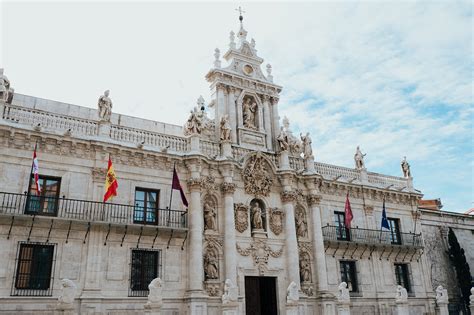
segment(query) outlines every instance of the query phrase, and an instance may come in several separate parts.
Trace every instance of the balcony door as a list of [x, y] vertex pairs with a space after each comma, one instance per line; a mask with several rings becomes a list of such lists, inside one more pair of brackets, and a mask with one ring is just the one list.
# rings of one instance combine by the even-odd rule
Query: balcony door
[[158, 225], [158, 217], [159, 191], [155, 190], [140, 188], [136, 188], [135, 195], [134, 218], [134, 223], [145, 224]]
[[33, 175], [32, 175], [30, 179], [31, 182], [25, 209], [26, 214], [57, 216], [59, 192], [60, 194], [60, 186], [61, 178], [44, 176], [40, 175], [39, 178], [40, 192], [38, 192]]
[[345, 214], [346, 213], [338, 211], [334, 212], [334, 219], [336, 228], [336, 232], [337, 240], [348, 241], [350, 241], [350, 231], [345, 226]]

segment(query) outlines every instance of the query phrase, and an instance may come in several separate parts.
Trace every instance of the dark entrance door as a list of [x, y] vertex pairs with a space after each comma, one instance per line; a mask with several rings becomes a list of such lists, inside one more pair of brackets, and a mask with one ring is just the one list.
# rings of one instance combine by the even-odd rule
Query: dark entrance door
[[249, 315], [274, 315], [278, 314], [277, 309], [276, 282], [276, 277], [245, 277], [245, 292], [246, 314]]

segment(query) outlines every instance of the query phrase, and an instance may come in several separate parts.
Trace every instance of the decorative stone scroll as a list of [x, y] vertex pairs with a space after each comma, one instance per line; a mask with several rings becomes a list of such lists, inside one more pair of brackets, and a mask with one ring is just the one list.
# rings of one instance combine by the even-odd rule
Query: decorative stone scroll
[[277, 208], [269, 208], [270, 222], [270, 228], [272, 232], [276, 235], [279, 235], [283, 230], [284, 212], [281, 210]]
[[252, 195], [259, 195], [268, 196], [271, 187], [273, 182], [273, 178], [271, 175], [267, 161], [265, 160], [260, 151], [258, 151], [256, 155], [250, 157], [244, 170], [242, 175], [244, 180], [244, 185], [246, 193]]
[[260, 274], [264, 274], [267, 269], [268, 260], [270, 256], [277, 258], [281, 256], [283, 252], [283, 246], [279, 251], [275, 251], [271, 249], [268, 245], [265, 240], [257, 239], [248, 248], [244, 249], [239, 246], [239, 244], [236, 244], [236, 247], [239, 254], [243, 256], [247, 256], [252, 255], [254, 260], [254, 264], [258, 267]]
[[247, 230], [249, 224], [248, 221], [248, 207], [241, 203], [237, 203], [239, 204], [234, 204], [234, 211], [235, 227], [238, 232], [242, 233], [246, 230]]

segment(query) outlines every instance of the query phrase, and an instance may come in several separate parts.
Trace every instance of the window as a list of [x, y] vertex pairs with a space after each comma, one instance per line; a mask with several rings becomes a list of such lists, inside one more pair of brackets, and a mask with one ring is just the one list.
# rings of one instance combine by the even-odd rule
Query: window
[[135, 195], [134, 221], [134, 223], [145, 224], [158, 224], [158, 219], [159, 191], [155, 190], [146, 189], [140, 188], [136, 188]]
[[52, 293], [52, 273], [54, 249], [54, 245], [43, 243], [20, 243], [15, 281], [14, 282], [14, 288], [12, 288], [12, 295], [37, 296], [50, 296]]
[[399, 219], [389, 218], [388, 217], [388, 221], [390, 228], [390, 232], [389, 230], [390, 236], [390, 240], [392, 244], [401, 244], [400, 226], [399, 222], [401, 221]]
[[39, 184], [41, 188], [39, 196], [37, 191], [35, 181], [32, 174], [31, 178], [29, 194], [26, 205], [25, 213], [30, 214], [42, 215], [46, 215], [57, 216], [58, 200], [60, 190], [60, 184], [61, 178], [42, 176], [41, 174], [39, 177]]
[[334, 212], [334, 218], [335, 222], [337, 239], [340, 240], [350, 241], [350, 231], [345, 226], [345, 213], [343, 212], [336, 212], [338, 211]]
[[340, 263], [341, 281], [346, 282], [348, 286], [349, 291], [352, 292], [358, 292], [358, 288], [356, 270], [356, 266], [355, 261], [340, 261]]
[[408, 265], [406, 264], [395, 264], [395, 268], [396, 284], [399, 285], [403, 286], [407, 291], [407, 292], [411, 292], [411, 290], [409, 278], [409, 272]]
[[152, 280], [159, 276], [159, 271], [161, 268], [161, 256], [159, 250], [135, 249], [133, 251], [132, 249], [131, 262], [130, 287], [129, 296], [148, 296], [148, 286]]

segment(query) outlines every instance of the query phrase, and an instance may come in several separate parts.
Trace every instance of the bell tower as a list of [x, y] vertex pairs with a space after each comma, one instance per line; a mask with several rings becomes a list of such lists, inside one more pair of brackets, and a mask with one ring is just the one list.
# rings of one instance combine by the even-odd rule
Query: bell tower
[[[232, 30], [230, 34], [228, 51], [223, 55], [226, 65], [222, 65], [220, 58], [220, 50], [216, 47], [214, 57], [214, 67], [207, 73], [206, 78], [210, 84], [213, 100], [211, 104], [215, 110], [216, 126], [218, 126], [221, 119], [227, 115], [231, 130], [231, 141], [233, 145], [237, 145], [249, 149], [274, 152], [277, 146], [276, 138], [279, 133], [279, 118], [277, 106], [282, 87], [273, 83], [272, 68], [270, 64], [266, 64], [266, 76], [262, 72], [261, 67], [264, 60], [257, 55], [256, 43], [254, 39], [247, 41], [247, 31], [244, 29], [242, 11], [239, 10], [240, 28], [236, 35]], [[216, 127], [216, 133], [218, 137], [220, 130]]]

